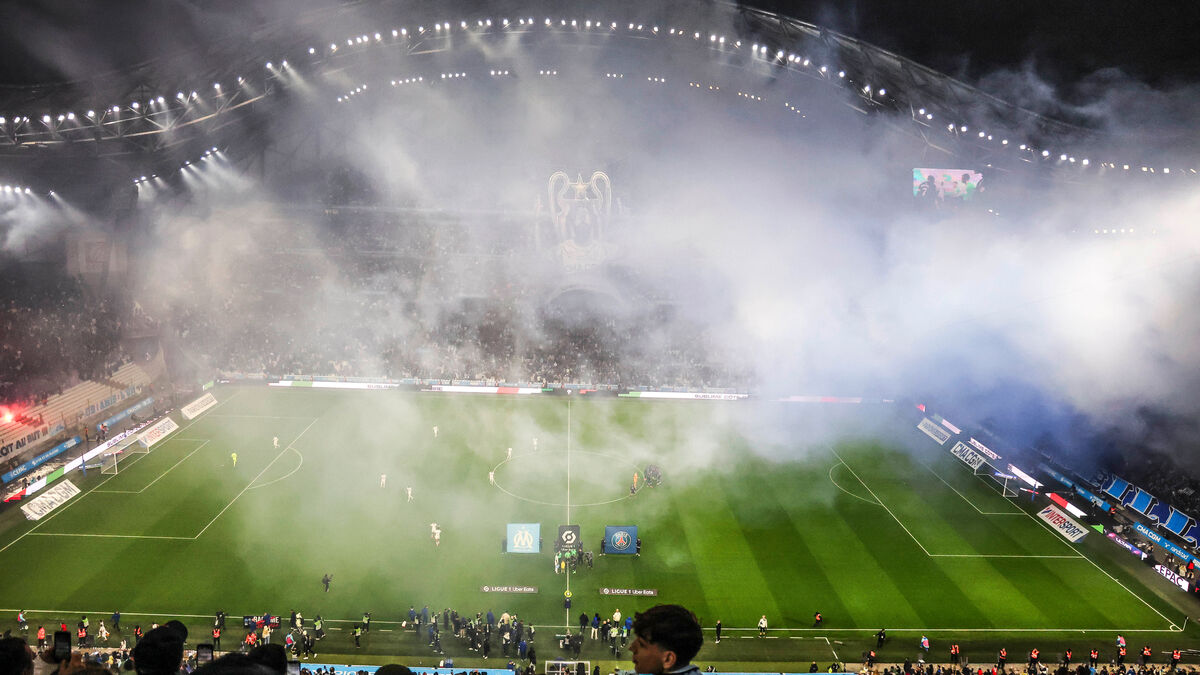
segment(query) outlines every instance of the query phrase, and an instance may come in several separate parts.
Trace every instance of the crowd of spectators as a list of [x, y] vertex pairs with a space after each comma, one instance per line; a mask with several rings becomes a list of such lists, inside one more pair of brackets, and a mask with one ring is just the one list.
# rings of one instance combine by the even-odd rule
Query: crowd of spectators
[[[710, 326], [662, 310], [661, 303], [630, 301], [632, 309], [618, 313], [606, 306], [613, 293], [584, 293], [567, 307], [556, 304], [554, 291], [563, 281], [563, 272], [553, 272], [554, 262], [535, 256], [524, 243], [507, 244], [504, 236], [476, 236], [466, 224], [423, 220], [402, 228], [390, 220], [369, 220], [362, 228], [343, 223], [336, 237], [323, 230], [307, 240], [296, 236], [284, 245], [270, 237], [238, 253], [223, 251], [220, 263], [229, 270], [218, 287], [211, 283], [213, 263], [186, 264], [171, 281], [172, 296], [152, 311], [177, 333], [185, 349], [205, 365], [226, 373], [478, 380], [494, 382], [573, 383], [624, 386], [748, 387], [754, 375], [746, 354], [716, 346]], [[590, 278], [607, 284], [608, 272], [598, 269]]]
[[28, 405], [44, 402], [47, 398], [80, 381], [111, 375], [127, 358], [121, 349], [121, 338], [131, 322], [144, 328], [150, 320], [121, 293], [98, 294], [87, 292], [78, 280], [64, 275], [58, 270], [7, 260], [0, 275], [0, 383], [0, 405]]
[[[1170, 455], [1158, 452], [1139, 453], [1136, 461], [1125, 462], [1117, 475], [1177, 509], [1191, 515], [1200, 515], [1200, 482], [1195, 478]], [[1098, 484], [1102, 486], [1109, 476], [1109, 472], [1101, 472], [1097, 477]]]
[[[574, 295], [566, 307], [554, 295], [566, 274], [537, 250], [521, 223], [501, 218], [491, 229], [439, 215], [384, 214], [378, 217], [351, 217], [304, 238], [259, 237], [238, 251], [221, 250], [224, 259], [181, 262], [173, 279], [149, 278], [146, 288], [96, 290], [48, 266], [6, 265], [0, 289], [0, 404], [38, 403], [80, 381], [107, 377], [131, 357], [124, 352], [133, 339], [156, 339], [164, 327], [189, 356], [205, 368], [245, 374], [347, 376], [635, 386], [748, 388], [755, 377], [747, 354], [717, 343], [703, 320], [681, 319], [632, 283], [628, 270], [593, 269], [586, 278], [607, 290]], [[630, 305], [619, 313], [608, 307], [616, 293]]]

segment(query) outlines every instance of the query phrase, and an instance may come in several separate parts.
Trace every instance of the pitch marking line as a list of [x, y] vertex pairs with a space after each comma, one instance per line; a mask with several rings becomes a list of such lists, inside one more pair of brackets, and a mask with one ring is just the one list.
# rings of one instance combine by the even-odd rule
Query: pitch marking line
[[[1101, 567], [1089, 557], [1079, 554], [1080, 557], [1092, 564], [1098, 570], [1126, 591], [1132, 596], [1144, 604], [1164, 620], [1171, 626], [1175, 628], [1176, 624], [1143, 598], [1139, 595], [1135, 593]], [[1058, 536], [1045, 522], [1022, 509], [1023, 513], [1040, 526], [1048, 530], [1058, 538]], [[1076, 550], [1063, 540], [1059, 539], [1072, 550]]]
[[[560, 507], [565, 505], [561, 502], [553, 502], [537, 500], [514, 493], [508, 490], [497, 480], [493, 487], [512, 498], [534, 504]], [[639, 471], [640, 467], [626, 459], [597, 452], [573, 450], [571, 454], [580, 454], [591, 455], [616, 462], [623, 462], [635, 471]], [[497, 471], [509, 462], [539, 454], [544, 455], [556, 455], [554, 450], [540, 450], [539, 451], [522, 454], [511, 460], [502, 460], [492, 467], [492, 471]], [[604, 501], [572, 504], [575, 508], [582, 507], [601, 506], [631, 499], [630, 495], [626, 494], [619, 497]]]
[[840, 490], [850, 496], [872, 505], [883, 506], [879, 502], [866, 499], [843, 488], [833, 477], [833, 471], [839, 466], [845, 466], [849, 468], [844, 462], [839, 461], [830, 467], [829, 474], [829, 478], [831, 483]]
[[921, 549], [926, 555], [932, 557], [928, 550], [924, 546], [907, 527], [873, 491], [844, 460], [836, 451], [831, 449], [831, 451], [834, 455], [851, 473], [863, 486], [879, 504], [883, 508], [888, 512]]
[[247, 491], [251, 488], [256, 481], [286, 452], [293, 449], [294, 443], [302, 437], [320, 418], [311, 418], [312, 420], [298, 436], [260, 471], [258, 475], [240, 492], [203, 528], [196, 534], [194, 538], [198, 538], [226, 511]]
[[210, 442], [207, 439], [191, 452], [186, 455], [148, 484], [139, 490], [93, 490], [98, 493], [112, 493], [135, 494], [140, 494], [155, 484], [159, 480], [164, 477], [180, 464], [184, 462]]
[[964, 495], [952, 485], [945, 480], [940, 474], [931, 467], [922, 463], [921, 465], [925, 468], [959, 496], [981, 515], [990, 516], [1018, 516], [1025, 512], [1018, 510], [1014, 511], [992, 512], [986, 512], [979, 509], [978, 506]]
[[931, 557], [962, 558], [1011, 558], [1034, 559], [1066, 559], [1070, 560], [1079, 559], [1086, 559], [1081, 555], [1054, 555], [1032, 554], [931, 554]]
[[[570, 489], [571, 459], [571, 399], [567, 398], [567, 405], [566, 453], [566, 523], [571, 523], [570, 512], [571, 508]], [[564, 591], [565, 595], [568, 599], [571, 597], [570, 584], [571, 571], [567, 570], [565, 582], [566, 586]], [[567, 623], [569, 624], [571, 620], [570, 609], [565, 609]], [[558, 562], [556, 559], [555, 563], [557, 566]], [[558, 572], [558, 568], [554, 571]]]
[[210, 417], [238, 417], [246, 419], [312, 419], [311, 414], [210, 414]]
[[195, 537], [173, 536], [145, 535], [100, 534], [84, 533], [60, 533], [30, 532], [29, 534], [33, 536], [68, 537], [118, 538], [145, 539], [184, 540], [193, 540]]
[[[1073, 555], [1012, 554], [931, 554], [907, 527], [856, 473], [832, 448], [831, 451], [838, 459], [879, 503], [917, 544], [928, 557], [935, 558], [993, 558], [1072, 559], [1081, 558], [1087, 560], [1087, 558], [1072, 548]], [[1030, 515], [1022, 509], [1021, 513]]]
[[[934, 627], [912, 628], [887, 628], [888, 632], [905, 633], [915, 633], [974, 632], [989, 633], [998, 631], [1005, 632], [1072, 633], [1087, 632], [1108, 634], [1117, 633], [1177, 633], [1183, 631], [1178, 627], [1165, 629], [1119, 628], [1109, 626], [1101, 628], [1005, 628], [1001, 627], [973, 628]], [[771, 628], [773, 633], [821, 632], [853, 633], [867, 634], [869, 630], [861, 628]], [[48, 609], [24, 609], [28, 613], [36, 613], [58, 615], [108, 615], [112, 610]], [[122, 611], [122, 616], [145, 616], [171, 618], [198, 618], [211, 619], [213, 614], [178, 614], [159, 612]], [[725, 627], [724, 631], [757, 632], [757, 627]], [[327, 623], [360, 623], [360, 619], [323, 619]], [[373, 619], [372, 624], [400, 625], [405, 621]], [[23, 608], [0, 608], [0, 614], [18, 612]], [[556, 624], [536, 624], [537, 628], [561, 628]], [[790, 636], [794, 639], [828, 639], [824, 636], [815, 636], [810, 638]], [[729, 636], [744, 639], [756, 639], [758, 636]], [[343, 630], [332, 625], [329, 630]], [[712, 628], [703, 628], [707, 632], [711, 632]]]
[[831, 650], [834, 657], [835, 661], [841, 661], [841, 660], [828, 637], [824, 637], [824, 639]]
[[280, 477], [259, 485], [254, 485], [249, 489], [256, 489], [265, 487], [288, 478], [296, 473], [303, 466], [304, 460], [304, 456], [297, 449], [289, 447], [299, 458], [301, 462], [290, 472]]
[[[28, 535], [34, 532], [43, 525], [75, 504], [79, 503], [85, 497], [119, 474], [112, 474], [92, 488], [55, 511], [45, 518], [40, 520], [32, 528], [3, 547], [0, 547], [0, 554]], [[217, 405], [213, 410], [228, 403], [239, 395], [243, 390], [239, 389], [228, 398]], [[183, 431], [208, 416], [201, 416], [193, 420], [177, 431]], [[148, 453], [137, 458], [148, 456]]]

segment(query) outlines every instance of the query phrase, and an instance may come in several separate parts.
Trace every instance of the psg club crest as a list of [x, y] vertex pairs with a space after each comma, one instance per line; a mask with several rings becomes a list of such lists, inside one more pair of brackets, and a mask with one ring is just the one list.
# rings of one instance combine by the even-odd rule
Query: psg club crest
[[605, 553], [610, 554], [636, 554], [637, 526], [606, 526], [605, 530]]
[[610, 542], [614, 550], [619, 552], [627, 549], [631, 543], [631, 539], [627, 531], [622, 530], [617, 532], [611, 537]]

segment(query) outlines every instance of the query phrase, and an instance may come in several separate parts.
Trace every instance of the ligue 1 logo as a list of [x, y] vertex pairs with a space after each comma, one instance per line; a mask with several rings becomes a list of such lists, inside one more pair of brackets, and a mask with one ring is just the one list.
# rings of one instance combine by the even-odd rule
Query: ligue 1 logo
[[562, 534], [562, 544], [566, 547], [573, 546], [576, 542], [576, 533], [572, 530], [564, 530]]
[[619, 530], [612, 535], [610, 539], [610, 543], [614, 551], [625, 551], [631, 546], [631, 537], [628, 531], [624, 530]]

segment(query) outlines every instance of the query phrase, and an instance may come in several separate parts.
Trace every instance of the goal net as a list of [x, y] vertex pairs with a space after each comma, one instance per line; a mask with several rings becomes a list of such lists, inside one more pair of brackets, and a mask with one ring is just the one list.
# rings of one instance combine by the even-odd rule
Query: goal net
[[956, 457], [969, 467], [976, 476], [981, 478], [983, 482], [1006, 498], [1015, 498], [1020, 494], [1010, 481], [1014, 481], [1017, 477], [998, 469], [988, 458], [965, 443], [958, 441], [950, 449], [950, 454]]
[[149, 453], [149, 448], [137, 442], [138, 438], [137, 434], [132, 433], [121, 440], [102, 455], [101, 474], [115, 474], [119, 472], [119, 462], [131, 455], [138, 454], [145, 454]]
[[574, 661], [548, 660], [544, 662], [545, 664], [545, 671], [546, 675], [590, 675], [591, 672], [590, 661]]

